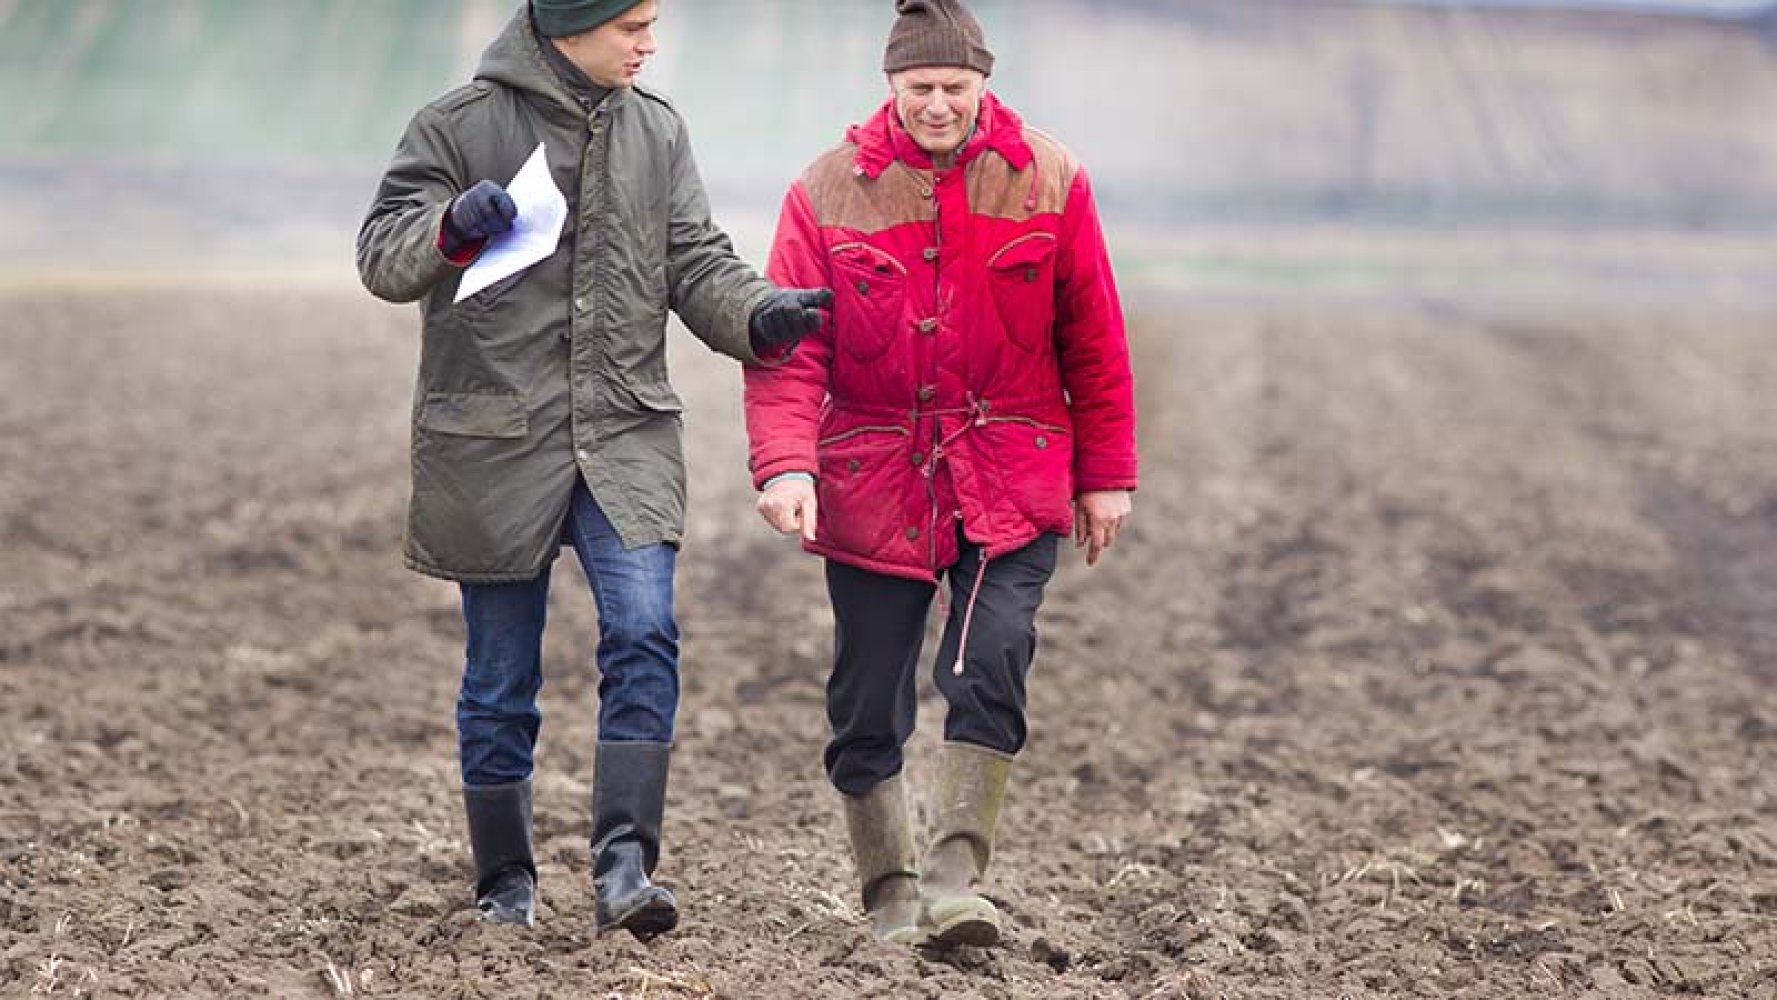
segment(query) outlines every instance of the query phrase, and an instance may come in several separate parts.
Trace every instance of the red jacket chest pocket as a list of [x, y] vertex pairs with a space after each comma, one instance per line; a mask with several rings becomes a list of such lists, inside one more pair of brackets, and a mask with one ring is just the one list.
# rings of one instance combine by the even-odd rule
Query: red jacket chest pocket
[[829, 252], [835, 293], [834, 324], [835, 337], [846, 354], [859, 361], [872, 361], [886, 353], [899, 336], [905, 306], [907, 274], [905, 266], [890, 253], [862, 241], [834, 245]]
[[1034, 353], [1046, 351], [1052, 342], [1052, 328], [1055, 316], [1055, 277], [1057, 238], [1048, 232], [1031, 232], [1013, 239], [992, 254], [987, 263], [992, 296], [1007, 338], [1019, 348]]

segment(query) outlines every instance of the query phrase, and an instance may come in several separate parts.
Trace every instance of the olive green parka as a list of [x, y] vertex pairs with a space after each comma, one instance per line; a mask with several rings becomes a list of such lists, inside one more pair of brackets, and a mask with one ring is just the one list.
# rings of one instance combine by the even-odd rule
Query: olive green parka
[[[407, 565], [426, 574], [475, 584], [532, 580], [555, 557], [576, 477], [583, 479], [628, 548], [682, 539], [685, 503], [681, 403], [668, 381], [665, 340], [669, 308], [712, 349], [746, 362], [758, 362], [749, 345], [748, 318], [772, 287], [737, 257], [727, 236], [714, 226], [683, 122], [669, 102], [640, 88], [616, 89], [588, 112], [546, 61], [525, 6], [486, 52], [473, 81], [420, 109], [407, 128], [358, 236], [357, 261], [365, 288], [383, 300], [421, 303], [423, 342], [412, 416], [412, 487], [404, 550]], [[506, 185], [540, 142], [570, 212], [554, 255], [454, 305], [461, 269], [439, 249], [440, 223], [451, 199], [484, 178]]]

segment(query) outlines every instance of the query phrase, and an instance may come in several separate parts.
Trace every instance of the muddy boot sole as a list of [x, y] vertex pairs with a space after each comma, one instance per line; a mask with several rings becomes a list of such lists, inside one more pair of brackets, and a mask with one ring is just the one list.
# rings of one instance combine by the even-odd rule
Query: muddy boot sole
[[917, 927], [902, 927], [877, 935], [878, 939], [886, 943], [909, 948], [920, 948], [927, 947], [931, 942], [926, 932]]
[[619, 930], [626, 930], [640, 941], [647, 942], [676, 928], [679, 916], [675, 900], [665, 890], [655, 887], [598, 928], [600, 935]]
[[932, 904], [928, 911], [929, 932], [927, 944], [934, 947], [949, 948], [961, 946], [978, 947], [991, 947], [999, 943], [1003, 935], [998, 911], [991, 903], [982, 897], [967, 897], [959, 899], [945, 900]]

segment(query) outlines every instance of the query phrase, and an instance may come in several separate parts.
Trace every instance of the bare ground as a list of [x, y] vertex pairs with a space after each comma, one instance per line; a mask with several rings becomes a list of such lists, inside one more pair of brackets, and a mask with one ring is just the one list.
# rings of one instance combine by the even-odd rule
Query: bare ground
[[[1127, 541], [1096, 571], [1070, 561], [1052, 589], [1033, 689], [1033, 743], [1021, 762], [990, 892], [1012, 919], [1011, 941], [994, 950], [925, 956], [872, 943], [857, 911], [836, 801], [819, 772], [827, 620], [817, 566], [756, 523], [744, 477], [734, 371], [685, 339], [675, 350], [694, 474], [692, 535], [682, 562], [685, 692], [661, 876], [681, 893], [684, 927], [652, 945], [593, 937], [585, 839], [593, 741], [595, 618], [568, 560], [558, 578], [537, 805], [543, 888], [542, 924], [531, 934], [480, 925], [469, 910], [450, 714], [462, 640], [453, 591], [397, 566], [415, 317], [344, 294], [161, 293], [10, 298], [0, 336], [0, 997], [1255, 998], [1777, 997], [1777, 365], [1770, 314], [1720, 312], [1147, 304], [1136, 320], [1146, 473]], [[917, 739], [914, 780], [931, 758], [931, 733]]]

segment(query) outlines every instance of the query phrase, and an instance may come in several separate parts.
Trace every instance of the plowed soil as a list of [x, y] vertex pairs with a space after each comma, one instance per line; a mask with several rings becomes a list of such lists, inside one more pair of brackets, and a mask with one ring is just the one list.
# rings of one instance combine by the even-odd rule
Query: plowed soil
[[[534, 932], [483, 926], [471, 910], [451, 715], [463, 639], [454, 590], [398, 566], [417, 317], [348, 293], [168, 292], [8, 298], [0, 324], [0, 996], [188, 998], [1272, 998], [1777, 997], [1777, 366], [1772, 315], [1666, 310], [1147, 304], [1135, 310], [1145, 480], [1126, 539], [1094, 570], [1071, 558], [1051, 590], [1032, 690], [1032, 744], [1020, 762], [988, 891], [1010, 918], [1009, 941], [994, 950], [924, 955], [872, 942], [858, 913], [837, 801], [819, 770], [829, 621], [817, 563], [768, 531], [751, 511], [733, 368], [684, 337], [674, 345], [693, 475], [693, 529], [680, 564], [685, 690], [660, 877], [681, 895], [682, 929], [650, 945], [593, 935], [586, 837], [594, 733], [596, 617], [571, 559], [560, 564], [549, 641], [537, 807], [543, 906]], [[927, 775], [939, 712], [929, 687], [911, 777]]]

